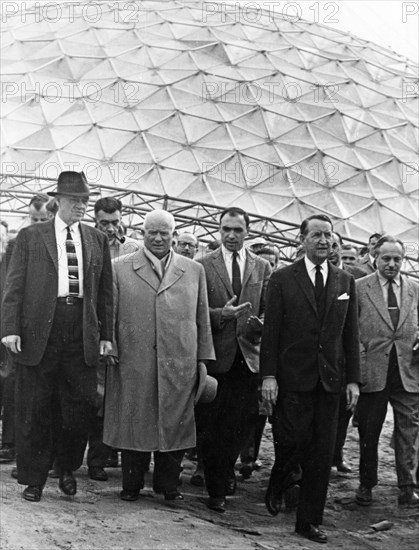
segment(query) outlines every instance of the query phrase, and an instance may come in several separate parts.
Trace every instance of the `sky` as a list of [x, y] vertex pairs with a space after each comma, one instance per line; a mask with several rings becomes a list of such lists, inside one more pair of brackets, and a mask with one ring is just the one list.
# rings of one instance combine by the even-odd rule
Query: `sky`
[[418, 41], [419, 27], [419, 1], [391, 0], [345, 0], [329, 1], [299, 0], [295, 2], [290, 1], [262, 0], [236, 0], [232, 2], [245, 6], [258, 5], [275, 13], [287, 13], [292, 17], [297, 14], [308, 21], [315, 21], [336, 29], [347, 31], [356, 36], [375, 42], [417, 62], [419, 57], [419, 45]]

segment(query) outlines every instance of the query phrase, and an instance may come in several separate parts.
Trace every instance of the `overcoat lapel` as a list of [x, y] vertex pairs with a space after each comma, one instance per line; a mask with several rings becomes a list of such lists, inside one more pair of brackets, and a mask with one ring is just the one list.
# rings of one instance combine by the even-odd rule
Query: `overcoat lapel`
[[379, 279], [377, 273], [368, 283], [368, 288], [366, 292], [369, 299], [373, 306], [376, 308], [383, 319], [392, 329], [394, 329], [384, 298], [383, 293]]
[[142, 279], [152, 288], [157, 292], [160, 285], [160, 281], [158, 276], [152, 268], [149, 262], [145, 256], [142, 250], [137, 250], [132, 258], [132, 265], [134, 270], [138, 276]]
[[303, 259], [296, 262], [293, 266], [294, 271], [296, 280], [316, 313], [317, 313], [317, 307], [315, 299], [314, 288], [306, 269], [304, 263], [304, 259]]
[[173, 254], [172, 258], [167, 269], [164, 274], [163, 279], [158, 289], [158, 294], [159, 294], [171, 287], [175, 283], [182, 277], [184, 273], [184, 269], [180, 268], [177, 264], [176, 259], [176, 254]]
[[43, 239], [48, 252], [50, 255], [58, 274], [58, 258], [57, 245], [56, 241], [54, 220], [50, 221], [39, 225], [39, 229], [41, 233]]
[[214, 254], [212, 258], [213, 262], [214, 269], [223, 283], [232, 298], [234, 293], [232, 286], [224, 261], [220, 247]]

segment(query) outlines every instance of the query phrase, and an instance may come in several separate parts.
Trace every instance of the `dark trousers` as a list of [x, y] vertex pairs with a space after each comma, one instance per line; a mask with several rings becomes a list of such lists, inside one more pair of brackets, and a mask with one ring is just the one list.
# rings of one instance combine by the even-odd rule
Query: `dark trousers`
[[206, 486], [208, 493], [211, 497], [225, 497], [225, 488], [227, 479], [234, 470], [234, 465], [242, 447], [248, 438], [252, 417], [258, 413], [258, 406], [257, 392], [258, 384], [258, 376], [249, 370], [241, 353], [239, 351], [232, 366], [228, 373], [212, 375], [218, 379], [217, 397], [210, 405], [199, 405], [200, 411], [198, 412], [200, 428], [203, 432], [203, 444], [202, 449]]
[[301, 488], [296, 520], [297, 526], [303, 527], [308, 523], [318, 525], [322, 523], [336, 434], [337, 422], [340, 394], [326, 392], [320, 382], [313, 391], [305, 392], [281, 392], [277, 404], [275, 417], [277, 425], [277, 434], [275, 438], [277, 442], [276, 460], [271, 474], [273, 483], [279, 492], [284, 489], [290, 484], [290, 480], [300, 464], [302, 472]]
[[95, 467], [104, 468], [107, 460], [111, 452], [111, 448], [103, 442], [103, 416], [94, 416], [94, 417], [89, 431], [87, 461], [88, 468]]
[[[16, 405], [16, 442], [18, 479], [19, 483], [29, 485], [45, 485], [54, 450], [53, 445], [55, 439], [56, 465], [62, 471], [72, 470], [74, 466], [74, 450], [79, 449], [86, 437], [94, 407], [96, 387], [96, 369], [87, 366], [84, 361], [82, 330], [82, 304], [72, 305], [57, 303], [55, 315], [46, 350], [40, 363], [34, 367], [16, 363], [17, 373], [15, 401]], [[61, 421], [57, 427], [57, 418]]]
[[[155, 492], [160, 493], [175, 491], [178, 485], [182, 459], [186, 450], [181, 450], [166, 452], [154, 451], [154, 458], [153, 488]], [[121, 455], [121, 459], [123, 482], [123, 489], [132, 492], [139, 492], [144, 486], [144, 476], [146, 471], [148, 471], [151, 453], [128, 450], [122, 450]]]
[[14, 364], [13, 363], [7, 376], [2, 381], [2, 405], [3, 409], [2, 414], [2, 446], [15, 447], [15, 396], [14, 398], [15, 390], [15, 381], [16, 377]]
[[337, 430], [335, 446], [333, 460], [333, 465], [339, 465], [344, 460], [343, 454], [343, 450], [346, 438], [349, 422], [352, 415], [352, 411], [346, 409], [346, 393], [342, 393], [340, 398], [338, 418]]
[[416, 482], [417, 454], [416, 444], [419, 432], [419, 393], [410, 393], [404, 390], [400, 376], [395, 348], [393, 347], [390, 354], [388, 374], [385, 388], [380, 392], [361, 393], [357, 406], [359, 425], [360, 447], [360, 483], [370, 489], [378, 484], [378, 447], [379, 439], [387, 411], [388, 403], [392, 405], [394, 417], [394, 442], [396, 469], [399, 487], [408, 486], [414, 486]]
[[246, 464], [254, 463], [258, 458], [261, 441], [267, 418], [269, 418], [265, 415], [258, 414], [253, 416], [250, 423], [250, 431], [249, 436], [245, 444], [240, 451], [240, 455], [241, 463]]

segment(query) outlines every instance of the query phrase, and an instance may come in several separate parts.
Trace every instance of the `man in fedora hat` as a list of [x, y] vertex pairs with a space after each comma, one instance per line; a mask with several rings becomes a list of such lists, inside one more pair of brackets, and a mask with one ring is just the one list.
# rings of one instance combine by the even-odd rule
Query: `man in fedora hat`
[[96, 366], [100, 354], [106, 355], [111, 348], [113, 299], [112, 292], [112, 274], [108, 240], [103, 233], [80, 222], [84, 216], [91, 193], [85, 175], [81, 173], [67, 171], [60, 174], [56, 192], [47, 193], [56, 198], [58, 209], [55, 219], [23, 228], [17, 237], [5, 284], [2, 313], [2, 343], [12, 352], [16, 366], [16, 437], [18, 482], [27, 486], [21, 495], [28, 501], [40, 501], [51, 461], [52, 427], [58, 408], [61, 424], [58, 436], [56, 461], [60, 472], [59, 485], [64, 494], [75, 495], [77, 488], [72, 472], [73, 453], [80, 448], [93, 410], [96, 390]]
[[124, 257], [124, 261], [114, 263], [115, 329], [116, 348], [112, 353], [119, 361], [109, 358], [106, 385], [104, 427], [104, 443], [122, 450], [122, 488], [120, 498], [127, 501], [136, 501], [144, 484], [144, 475], [150, 459], [150, 452], [154, 453], [153, 487], [156, 492], [163, 493], [166, 500], [182, 500], [182, 495], [177, 491], [181, 461], [186, 450], [196, 445], [194, 403], [198, 385], [198, 372], [202, 367], [201, 363], [214, 358], [204, 269], [201, 265], [173, 252], [172, 247], [175, 224], [173, 216], [165, 210], [154, 210], [145, 216], [143, 231], [144, 247]]

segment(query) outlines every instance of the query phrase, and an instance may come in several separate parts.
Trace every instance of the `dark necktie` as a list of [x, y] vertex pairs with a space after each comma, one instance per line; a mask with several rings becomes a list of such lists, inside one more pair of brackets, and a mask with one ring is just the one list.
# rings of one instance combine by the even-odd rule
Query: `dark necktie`
[[69, 295], [78, 297], [80, 293], [79, 284], [79, 276], [78, 263], [76, 251], [75, 247], [74, 242], [71, 235], [70, 227], [68, 225], [67, 229], [66, 246], [66, 250], [68, 265], [69, 287]]
[[315, 294], [317, 305], [319, 306], [323, 294], [324, 288], [324, 283], [323, 276], [321, 270], [321, 266], [316, 264], [315, 269], [316, 270], [315, 277]]
[[237, 252], [233, 252], [232, 257], [232, 283], [233, 291], [237, 298], [238, 299], [240, 298], [241, 290], [241, 277], [240, 268], [237, 260], [238, 254]]
[[388, 280], [388, 302], [387, 307], [394, 327], [396, 330], [399, 320], [399, 310], [396, 297], [393, 288], [394, 280]]

